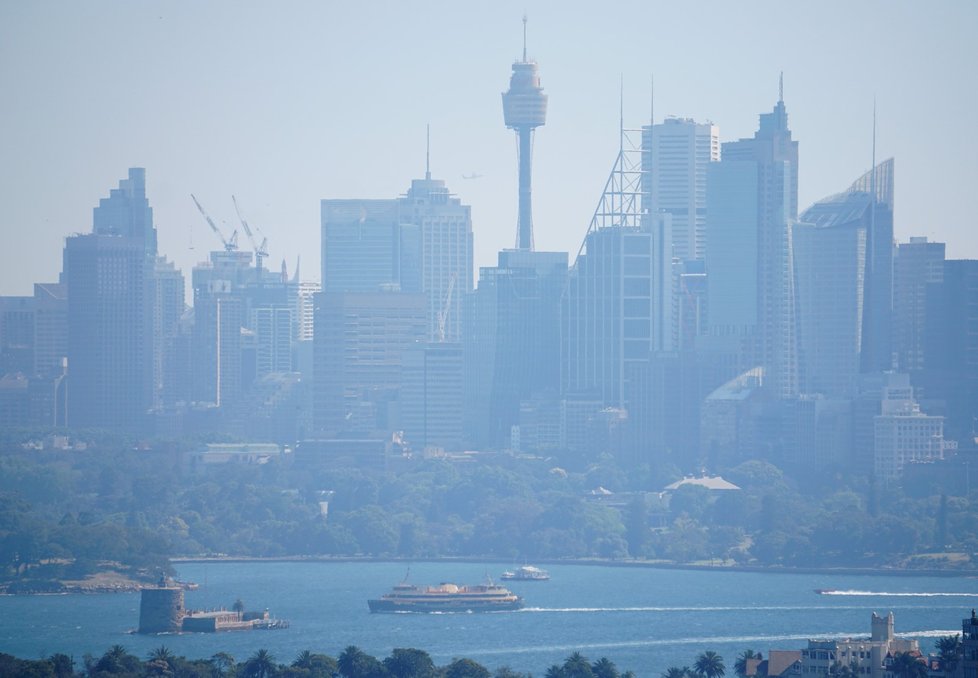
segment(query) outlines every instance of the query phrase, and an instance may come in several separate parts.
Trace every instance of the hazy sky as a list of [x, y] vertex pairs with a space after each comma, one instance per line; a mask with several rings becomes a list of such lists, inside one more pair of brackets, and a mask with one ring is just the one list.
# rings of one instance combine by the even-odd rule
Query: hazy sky
[[193, 191], [216, 219], [236, 226], [231, 194], [236, 194], [249, 221], [266, 231], [273, 266], [302, 254], [302, 279], [319, 280], [319, 201], [323, 198], [392, 198], [424, 173], [425, 123], [431, 123], [431, 170], [472, 208], [478, 266], [494, 264], [495, 252], [516, 242], [517, 168], [514, 134], [503, 126], [500, 93], [507, 88], [512, 63], [521, 52], [521, 15], [529, 14], [529, 56], [537, 60], [549, 101], [548, 124], [537, 132], [534, 156], [534, 218], [536, 249], [577, 251], [618, 149], [619, 80], [623, 77], [626, 127], [648, 123], [650, 82], [655, 77], [655, 119], [675, 115], [716, 122], [723, 141], [753, 135], [759, 113], [769, 111], [777, 99], [778, 72], [783, 71], [790, 126], [800, 143], [800, 207], [841, 189], [870, 167], [873, 97], [879, 106], [877, 158], [896, 157], [896, 232], [899, 240], [918, 234], [947, 242], [949, 258], [978, 258], [975, 196], [978, 191], [978, 128], [975, 124], [978, 2], [865, 1], [759, 2], [408, 2], [15, 2], [0, 3], [0, 294], [29, 294], [33, 282], [57, 279], [65, 235], [91, 230], [92, 208], [134, 166], [145, 166], [161, 251], [188, 273], [218, 242], [197, 213], [189, 194]]

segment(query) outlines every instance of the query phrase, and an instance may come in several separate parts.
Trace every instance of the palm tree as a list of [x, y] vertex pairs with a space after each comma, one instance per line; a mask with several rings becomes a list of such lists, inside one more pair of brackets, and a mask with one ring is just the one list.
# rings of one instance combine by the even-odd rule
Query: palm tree
[[226, 652], [219, 652], [211, 657], [210, 662], [213, 668], [213, 672], [216, 678], [222, 678], [229, 673], [231, 669], [235, 666], [235, 661], [233, 656]]
[[96, 664], [95, 667], [98, 671], [103, 671], [111, 673], [117, 673], [121, 671], [123, 667], [123, 662], [127, 656], [127, 651], [122, 645], [116, 644], [106, 651]]
[[563, 669], [560, 665], [555, 664], [550, 666], [547, 670], [545, 674], [545, 678], [564, 678], [564, 674]]
[[688, 667], [669, 667], [665, 672], [661, 674], [661, 678], [687, 678], [688, 674]]
[[747, 666], [748, 660], [753, 659], [762, 660], [762, 656], [760, 652], [755, 653], [753, 650], [747, 649], [740, 654], [735, 662], [734, 668], [736, 674], [742, 678], [746, 677]]
[[578, 652], [573, 652], [565, 661], [563, 666], [562, 675], [568, 678], [593, 678], [594, 675], [590, 663], [587, 658]]
[[351, 645], [344, 649], [337, 659], [338, 668], [341, 675], [347, 678], [369, 678], [385, 675], [386, 670], [383, 664], [374, 657], [363, 652], [360, 648]]
[[936, 647], [940, 655], [941, 661], [941, 665], [946, 677], [955, 671], [962, 648], [961, 639], [959, 634], [940, 637], [936, 643]]
[[725, 668], [722, 657], [714, 651], [706, 651], [698, 656], [694, 665], [696, 673], [707, 678], [720, 678], [725, 675]]
[[149, 653], [147, 659], [150, 661], [161, 660], [172, 666], [174, 655], [165, 645], [161, 645], [160, 647], [153, 650]]
[[270, 678], [275, 674], [277, 667], [274, 661], [274, 657], [265, 649], [260, 649], [245, 662], [244, 671], [244, 675], [248, 678]]
[[620, 678], [620, 675], [615, 664], [605, 657], [602, 657], [591, 665], [591, 669], [595, 678]]
[[311, 669], [312, 665], [312, 654], [309, 650], [305, 650], [298, 655], [296, 659], [292, 662], [291, 666], [296, 668]]
[[927, 665], [917, 656], [907, 652], [894, 654], [888, 669], [891, 673], [902, 678], [926, 678], [927, 674]]
[[491, 674], [487, 669], [473, 660], [464, 658], [462, 659], [455, 659], [446, 667], [445, 674], [446, 678], [490, 678]]

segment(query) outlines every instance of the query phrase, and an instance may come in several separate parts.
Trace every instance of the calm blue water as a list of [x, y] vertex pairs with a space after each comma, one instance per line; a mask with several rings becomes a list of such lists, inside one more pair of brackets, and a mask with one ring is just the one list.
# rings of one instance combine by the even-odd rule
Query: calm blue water
[[[406, 566], [400, 563], [190, 563], [179, 566], [179, 578], [199, 582], [202, 588], [185, 594], [188, 607], [228, 607], [240, 596], [249, 610], [267, 608], [275, 615], [292, 621], [289, 630], [155, 636], [128, 635], [138, 622], [139, 594], [0, 597], [0, 650], [29, 659], [63, 651], [79, 659], [86, 652], [98, 655], [117, 642], [141, 657], [162, 644], [186, 657], [208, 657], [225, 650], [241, 661], [259, 648], [269, 649], [279, 662], [289, 662], [305, 648], [335, 655], [351, 643], [382, 659], [395, 647], [425, 648], [440, 665], [456, 657], [470, 657], [492, 668], [504, 665], [539, 675], [577, 649], [593, 660], [603, 656], [641, 676], [657, 676], [669, 666], [692, 664], [697, 654], [709, 648], [720, 652], [730, 669], [741, 650], [800, 649], [808, 638], [868, 635], [871, 611], [895, 613], [897, 634], [921, 638], [924, 649], [931, 649], [936, 636], [960, 632], [960, 623], [978, 603], [978, 580], [963, 578], [737, 573], [562, 565], [547, 566], [553, 577], [549, 582], [512, 582], [511, 588], [526, 597], [527, 609], [517, 612], [482, 614], [370, 615], [365, 600], [383, 593], [404, 577]], [[411, 581], [418, 584], [442, 582], [479, 583], [487, 572], [498, 576], [504, 566], [463, 563], [418, 563], [411, 566]], [[844, 591], [845, 595], [815, 595], [816, 587]]]

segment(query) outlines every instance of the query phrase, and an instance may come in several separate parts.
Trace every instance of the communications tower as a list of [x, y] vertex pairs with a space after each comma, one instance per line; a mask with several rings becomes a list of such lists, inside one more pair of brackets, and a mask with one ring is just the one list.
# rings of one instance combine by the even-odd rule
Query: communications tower
[[537, 62], [527, 60], [526, 45], [526, 27], [527, 19], [523, 17], [523, 51], [522, 60], [513, 64], [509, 91], [502, 94], [505, 125], [515, 130], [518, 140], [519, 178], [519, 202], [517, 248], [521, 250], [533, 250], [531, 194], [531, 161], [533, 132], [536, 127], [545, 125], [547, 98], [540, 83]]

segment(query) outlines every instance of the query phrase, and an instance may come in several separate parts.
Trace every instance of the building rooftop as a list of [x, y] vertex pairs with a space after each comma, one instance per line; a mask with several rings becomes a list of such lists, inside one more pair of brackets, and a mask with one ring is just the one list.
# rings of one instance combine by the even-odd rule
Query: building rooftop
[[667, 486], [663, 491], [674, 491], [684, 485], [691, 485], [703, 487], [709, 490], [740, 490], [741, 488], [719, 476], [708, 476], [704, 475], [699, 477], [686, 477]]

